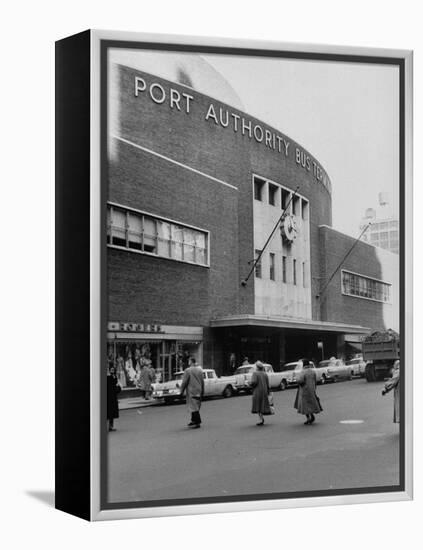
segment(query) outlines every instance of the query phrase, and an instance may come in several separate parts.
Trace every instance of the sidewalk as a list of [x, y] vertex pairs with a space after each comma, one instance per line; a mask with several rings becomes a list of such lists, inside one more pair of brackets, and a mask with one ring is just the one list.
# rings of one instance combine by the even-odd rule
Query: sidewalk
[[125, 410], [135, 408], [146, 407], [161, 404], [161, 400], [150, 398], [148, 401], [140, 396], [129, 396], [127, 397], [123, 397], [119, 398], [118, 402], [119, 410]]

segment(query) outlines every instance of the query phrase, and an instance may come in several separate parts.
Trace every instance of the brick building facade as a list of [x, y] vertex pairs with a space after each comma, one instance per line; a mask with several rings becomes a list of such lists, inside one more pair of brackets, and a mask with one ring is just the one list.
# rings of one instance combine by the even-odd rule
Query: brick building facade
[[[394, 299], [398, 281], [392, 279], [397, 268], [387, 252], [383, 257], [373, 246], [359, 243], [322, 294], [321, 293], [353, 239], [332, 229], [331, 182], [318, 161], [300, 145], [276, 129], [231, 106], [188, 87], [126, 66], [112, 64], [109, 68], [108, 214], [107, 273], [109, 359], [117, 364], [124, 386], [131, 386], [127, 373], [138, 360], [149, 359], [165, 379], [186, 364], [187, 355], [195, 355], [204, 365], [226, 374], [245, 357], [270, 361], [277, 370], [286, 361], [317, 354], [318, 342], [324, 341], [328, 354], [344, 353], [346, 337], [353, 340], [371, 329], [393, 326], [398, 309]], [[243, 285], [254, 259], [287, 205], [287, 223], [278, 229], [247, 284]], [[389, 288], [371, 282], [384, 281], [389, 274]], [[366, 296], [360, 290], [364, 283]]]

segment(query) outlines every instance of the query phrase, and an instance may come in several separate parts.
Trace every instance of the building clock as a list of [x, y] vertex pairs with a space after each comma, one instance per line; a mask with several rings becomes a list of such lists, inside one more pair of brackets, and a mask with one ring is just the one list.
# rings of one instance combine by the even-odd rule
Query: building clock
[[287, 214], [283, 219], [281, 223], [281, 233], [283, 240], [291, 245], [297, 236], [298, 231], [296, 221], [294, 216]]

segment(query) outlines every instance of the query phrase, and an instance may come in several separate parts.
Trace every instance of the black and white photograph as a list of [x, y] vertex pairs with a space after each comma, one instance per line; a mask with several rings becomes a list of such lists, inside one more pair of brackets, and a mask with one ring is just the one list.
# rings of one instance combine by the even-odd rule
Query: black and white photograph
[[105, 269], [103, 295], [101, 504], [104, 509], [278, 500], [298, 498], [404, 492], [405, 475], [404, 426], [406, 420], [403, 381], [407, 374], [407, 351], [404, 345], [404, 247], [403, 66], [393, 57], [377, 55], [323, 55], [291, 51], [209, 47], [195, 48], [108, 40], [101, 49], [101, 164], [103, 253]]
[[3, 5], [1, 114], [2, 128], [2, 257], [1, 288], [2, 380], [2, 537], [5, 548], [34, 550], [131, 549], [271, 550], [312, 546], [314, 550], [394, 550], [418, 547], [423, 509], [423, 445], [420, 352], [422, 287], [420, 283], [423, 186], [421, 98], [423, 94], [422, 36], [418, 2], [307, 0], [135, 2], [25, 0]]

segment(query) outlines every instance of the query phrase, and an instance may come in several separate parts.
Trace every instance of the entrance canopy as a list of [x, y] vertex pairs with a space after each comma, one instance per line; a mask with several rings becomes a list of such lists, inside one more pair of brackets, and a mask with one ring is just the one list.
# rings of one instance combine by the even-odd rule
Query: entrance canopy
[[243, 315], [228, 316], [217, 318], [211, 321], [210, 326], [216, 328], [249, 326], [254, 327], [266, 327], [286, 329], [309, 330], [314, 332], [319, 331], [327, 333], [330, 332], [341, 334], [369, 334], [372, 330], [368, 327], [339, 323], [302, 319], [243, 314]]

